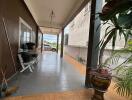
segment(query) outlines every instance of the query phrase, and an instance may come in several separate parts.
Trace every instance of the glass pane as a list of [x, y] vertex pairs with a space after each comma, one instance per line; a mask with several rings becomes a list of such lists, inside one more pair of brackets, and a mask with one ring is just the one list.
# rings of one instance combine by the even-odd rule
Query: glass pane
[[27, 37], [26, 38], [27, 42], [30, 42], [30, 34], [31, 33], [27, 32]]

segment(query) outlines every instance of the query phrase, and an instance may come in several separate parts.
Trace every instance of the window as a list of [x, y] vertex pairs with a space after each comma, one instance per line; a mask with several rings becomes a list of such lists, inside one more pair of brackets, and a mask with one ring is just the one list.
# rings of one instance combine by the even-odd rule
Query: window
[[31, 42], [31, 35], [30, 37], [31, 33], [27, 32], [24, 32], [24, 38], [23, 36], [24, 43]]
[[32, 28], [21, 18], [18, 20], [20, 21], [19, 24], [19, 48], [23, 48], [22, 47], [25, 43], [32, 42]]

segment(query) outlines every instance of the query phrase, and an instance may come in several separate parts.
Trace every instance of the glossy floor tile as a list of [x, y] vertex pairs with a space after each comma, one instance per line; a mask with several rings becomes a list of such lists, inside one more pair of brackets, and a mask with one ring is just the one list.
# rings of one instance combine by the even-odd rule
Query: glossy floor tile
[[[22, 96], [12, 97], [6, 98], [3, 100], [91, 100], [91, 98], [93, 94], [93, 90], [91, 89], [81, 89], [77, 91], [67, 91], [63, 92], [49, 93], [40, 94], [27, 96]], [[106, 99], [104, 100], [108, 100], [110, 99]], [[123, 100], [122, 98], [121, 100]]]
[[35, 94], [49, 92], [56, 92], [72, 90], [76, 90], [84, 87], [85, 76], [80, 74], [75, 67], [63, 59], [62, 60], [58, 54], [54, 52], [44, 52], [44, 53], [39, 55], [39, 61], [37, 65], [35, 65], [35, 68], [33, 73], [30, 73], [28, 70], [23, 73], [18, 73], [17, 77], [12, 80], [10, 84], [11, 86], [18, 85], [19, 87], [19, 88], [16, 94], [13, 95], [15, 96], [26, 95], [30, 95]]

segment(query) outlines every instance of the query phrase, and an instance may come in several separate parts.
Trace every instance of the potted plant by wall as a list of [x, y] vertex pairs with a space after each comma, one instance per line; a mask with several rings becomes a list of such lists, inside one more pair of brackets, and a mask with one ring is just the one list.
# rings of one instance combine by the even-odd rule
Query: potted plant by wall
[[105, 92], [109, 86], [110, 84], [111, 78], [112, 78], [111, 74], [107, 68], [108, 67], [103, 64], [103, 56], [104, 50], [109, 41], [112, 41], [112, 50], [114, 50], [116, 40], [118, 36], [123, 37], [124, 37], [125, 43], [126, 44], [129, 38], [129, 36], [132, 36], [132, 31], [131, 33], [132, 27], [132, 0], [105, 0], [106, 3], [103, 8], [101, 13], [99, 13], [99, 16], [102, 22], [101, 26], [106, 25], [107, 25], [107, 28], [105, 30], [105, 34], [104, 36], [99, 43], [100, 48], [99, 61], [99, 65], [96, 71], [92, 72], [91, 71], [92, 76], [91, 81], [93, 86], [95, 90], [95, 94], [93, 99], [99, 98], [97, 99], [99, 100], [103, 100], [103, 92]]
[[112, 69], [113, 73], [112, 77], [113, 76], [115, 80], [115, 88], [118, 94], [120, 94], [122, 96], [127, 96], [131, 98], [130, 100], [132, 99], [132, 39], [128, 41], [128, 45], [124, 48], [118, 51], [116, 51], [106, 60], [104, 64], [107, 66], [111, 66], [111, 64], [115, 64], [116, 67]]

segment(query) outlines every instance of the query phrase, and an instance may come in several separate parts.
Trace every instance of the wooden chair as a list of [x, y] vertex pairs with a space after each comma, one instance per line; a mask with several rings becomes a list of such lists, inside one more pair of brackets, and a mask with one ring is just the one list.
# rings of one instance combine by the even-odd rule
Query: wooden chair
[[19, 72], [23, 72], [28, 69], [31, 71], [29, 72], [33, 72], [33, 65], [35, 62], [35, 60], [30, 61], [25, 63], [23, 60], [22, 56], [20, 55], [22, 54], [18, 54], [18, 58], [22, 67], [22, 70]]

